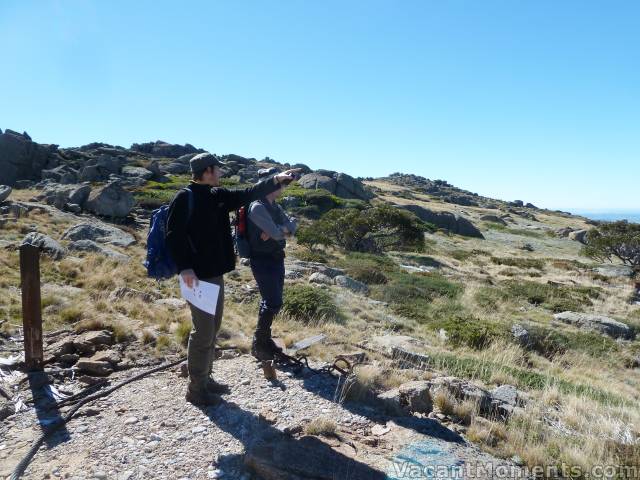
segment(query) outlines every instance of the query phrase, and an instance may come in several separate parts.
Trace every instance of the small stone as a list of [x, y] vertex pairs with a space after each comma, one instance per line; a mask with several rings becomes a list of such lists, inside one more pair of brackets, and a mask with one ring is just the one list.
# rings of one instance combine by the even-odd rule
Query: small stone
[[206, 431], [206, 427], [202, 426], [198, 426], [191, 429], [193, 434], [197, 434], [202, 433]]
[[138, 421], [139, 421], [137, 417], [130, 417], [126, 419], [124, 423], [126, 424], [124, 425], [132, 425], [138, 423]]
[[377, 424], [372, 427], [371, 432], [373, 435], [377, 436], [381, 436], [387, 433], [391, 430], [389, 426]]

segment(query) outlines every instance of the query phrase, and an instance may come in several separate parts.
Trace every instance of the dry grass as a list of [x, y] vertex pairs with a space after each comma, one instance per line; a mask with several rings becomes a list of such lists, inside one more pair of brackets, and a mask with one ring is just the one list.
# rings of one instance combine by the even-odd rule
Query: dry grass
[[304, 430], [307, 435], [324, 436], [335, 436], [337, 429], [337, 425], [334, 419], [327, 417], [321, 416], [312, 420], [306, 425]]

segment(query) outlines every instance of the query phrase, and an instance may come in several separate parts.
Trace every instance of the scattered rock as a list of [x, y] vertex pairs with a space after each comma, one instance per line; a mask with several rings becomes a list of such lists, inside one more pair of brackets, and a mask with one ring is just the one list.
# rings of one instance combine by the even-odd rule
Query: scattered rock
[[305, 189], [315, 189], [322, 188], [339, 197], [350, 199], [358, 199], [366, 201], [370, 200], [374, 196], [361, 182], [346, 174], [325, 170], [318, 170], [317, 172], [304, 175], [299, 179], [298, 184]]
[[122, 168], [122, 175], [126, 177], [130, 177], [141, 178], [145, 180], [151, 179], [154, 175], [152, 172], [145, 168], [139, 167], [130, 166], [126, 166]]
[[433, 407], [430, 391], [431, 383], [427, 381], [411, 381], [378, 395], [377, 398], [384, 406], [389, 413], [395, 415], [403, 415], [414, 413], [420, 413], [427, 414], [431, 412]]
[[58, 183], [63, 184], [70, 184], [78, 182], [78, 172], [74, 169], [68, 165], [61, 165], [57, 167], [49, 170], [42, 170], [41, 175], [42, 179], [49, 179]]
[[337, 285], [352, 291], [358, 293], [366, 294], [369, 290], [367, 285], [350, 277], [343, 275], [339, 275], [334, 278], [334, 283]]
[[328, 276], [322, 273], [318, 272], [315, 272], [310, 275], [309, 280], [310, 283], [315, 283], [320, 284], [331, 285], [334, 283], [332, 279]]
[[103, 376], [109, 375], [114, 371], [110, 363], [106, 361], [98, 361], [91, 359], [80, 358], [74, 366], [81, 372], [86, 373], [90, 375]]
[[604, 266], [597, 267], [593, 269], [594, 272], [600, 275], [613, 278], [620, 277], [626, 277], [630, 278], [634, 276], [634, 271], [632, 267], [623, 265], [602, 265]]
[[410, 368], [425, 369], [429, 364], [429, 356], [412, 352], [397, 346], [393, 346], [391, 349], [392, 358], [398, 363], [398, 367], [405, 369]]
[[135, 143], [131, 145], [130, 149], [134, 151], [145, 153], [157, 157], [167, 157], [174, 158], [183, 156], [191, 153], [191, 155], [204, 152], [204, 150], [196, 148], [188, 143], [184, 145], [172, 144], [159, 140], [158, 141], [143, 143], [141, 144]]
[[432, 396], [439, 390], [443, 388], [456, 398], [462, 400], [470, 400], [477, 404], [481, 413], [489, 415], [492, 411], [491, 395], [486, 390], [468, 381], [449, 376], [447, 377], [436, 377], [432, 382], [431, 394]]
[[55, 183], [46, 185], [43, 191], [37, 198], [44, 201], [49, 205], [52, 205], [61, 210], [68, 209], [68, 204], [75, 204], [82, 207], [88, 198], [91, 191], [91, 185], [75, 185], [77, 184], [63, 185]]
[[633, 330], [626, 324], [603, 315], [590, 314], [567, 311], [553, 315], [555, 319], [566, 323], [574, 325], [582, 329], [600, 332], [614, 338], [632, 339], [635, 336]]
[[102, 246], [91, 240], [75, 240], [77, 241], [70, 242], [68, 246], [69, 250], [79, 251], [96, 252], [119, 261], [126, 262], [130, 261], [130, 257], [107, 247]]
[[496, 215], [484, 215], [480, 217], [480, 220], [488, 222], [495, 223], [506, 226], [507, 222], [502, 218]]
[[154, 301], [160, 299], [160, 295], [143, 292], [129, 287], [119, 287], [112, 291], [109, 296], [109, 301], [114, 301], [126, 298], [137, 298], [149, 303]]
[[12, 188], [10, 186], [6, 185], [0, 185], [0, 203], [4, 202], [9, 196], [12, 192]]
[[112, 332], [105, 330], [98, 331], [89, 331], [82, 334], [73, 339], [73, 345], [76, 350], [81, 353], [89, 353], [93, 354], [95, 352], [96, 346], [103, 345], [112, 345], [114, 341]]
[[14, 404], [10, 401], [0, 397], [0, 421], [4, 420], [15, 413], [15, 408]]
[[477, 227], [476, 227], [467, 219], [459, 215], [448, 212], [439, 212], [433, 211], [418, 205], [397, 205], [397, 207], [411, 212], [425, 222], [430, 223], [449, 232], [463, 236], [478, 238], [485, 238]]
[[497, 387], [490, 391], [491, 399], [492, 403], [495, 405], [507, 404], [513, 406], [525, 406], [525, 395], [514, 386], [506, 384]]
[[37, 247], [55, 260], [61, 260], [66, 254], [66, 249], [59, 244], [58, 242], [43, 234], [35, 232], [31, 232], [25, 236], [20, 245], [33, 245]]
[[569, 235], [569, 239], [585, 244], [587, 243], [588, 231], [589, 230], [579, 230], [575, 231], [572, 231]]
[[522, 325], [518, 324], [514, 324], [511, 328], [511, 332], [514, 339], [517, 343], [526, 348], [531, 345], [531, 338], [529, 333]]
[[160, 298], [154, 302], [155, 304], [165, 306], [172, 310], [181, 309], [187, 305], [185, 300], [178, 298]]
[[62, 239], [75, 240], [92, 240], [99, 243], [112, 244], [118, 246], [125, 247], [129, 246], [135, 242], [135, 238], [130, 234], [110, 225], [103, 223], [81, 223], [70, 228], [63, 234]]
[[114, 350], [110, 349], [109, 350], [105, 350], [97, 352], [89, 359], [96, 362], [106, 362], [113, 366], [115, 366], [122, 362], [122, 358], [120, 354]]
[[570, 227], [562, 227], [564, 228], [556, 229], [555, 234], [559, 237], [564, 238], [569, 237], [570, 234], [575, 231], [575, 229]]
[[118, 182], [111, 182], [104, 186], [92, 191], [85, 205], [86, 209], [98, 215], [110, 217], [125, 217], [128, 215], [135, 204], [135, 200], [132, 194], [122, 188]]

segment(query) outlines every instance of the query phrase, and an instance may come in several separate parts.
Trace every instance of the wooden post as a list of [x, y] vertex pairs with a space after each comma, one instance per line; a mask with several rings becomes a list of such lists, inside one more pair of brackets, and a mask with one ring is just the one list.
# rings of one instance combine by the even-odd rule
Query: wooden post
[[32, 245], [21, 245], [20, 250], [21, 288], [22, 292], [22, 311], [24, 334], [25, 364], [27, 371], [43, 370], [43, 346], [42, 325], [39, 258], [40, 258], [40, 249]]

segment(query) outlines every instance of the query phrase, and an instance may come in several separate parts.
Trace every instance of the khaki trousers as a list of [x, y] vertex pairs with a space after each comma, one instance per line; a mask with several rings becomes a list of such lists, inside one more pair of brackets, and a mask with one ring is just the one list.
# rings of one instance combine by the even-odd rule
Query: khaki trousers
[[204, 387], [211, 373], [212, 367], [212, 363], [215, 357], [215, 343], [217, 334], [220, 328], [224, 306], [224, 283], [223, 276], [220, 276], [201, 280], [219, 285], [220, 289], [215, 315], [210, 314], [201, 310], [189, 303], [192, 319], [192, 329], [189, 336], [188, 347], [188, 368], [191, 384], [191, 388], [199, 389]]

